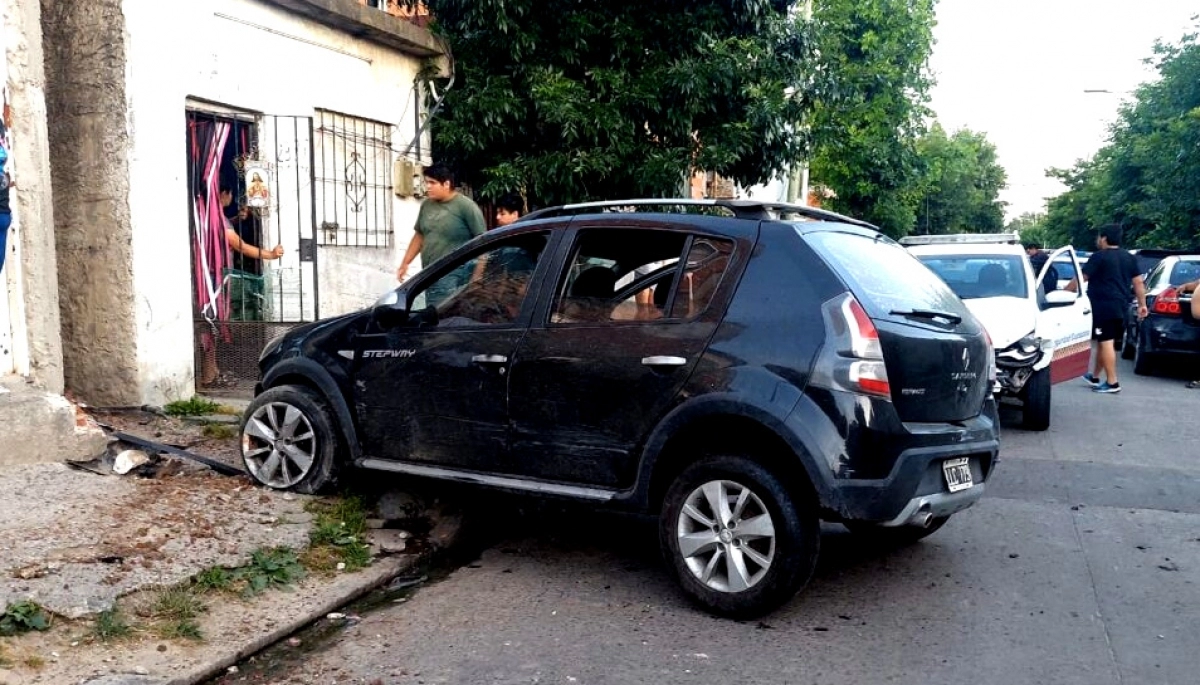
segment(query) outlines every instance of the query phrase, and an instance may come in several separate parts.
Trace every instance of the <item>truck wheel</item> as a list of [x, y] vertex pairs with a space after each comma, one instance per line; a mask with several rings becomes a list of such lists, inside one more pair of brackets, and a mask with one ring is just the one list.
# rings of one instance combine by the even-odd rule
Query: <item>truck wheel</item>
[[948, 522], [950, 516], [934, 517], [928, 526], [909, 525], [893, 527], [885, 527], [876, 523], [857, 521], [847, 521], [842, 524], [853, 533], [878, 546], [893, 548], [905, 547], [914, 544], [937, 531]]
[[703, 608], [718, 615], [740, 618], [759, 617], [785, 603], [807, 583], [815, 568], [820, 539], [820, 526], [816, 506], [805, 494], [788, 488], [774, 473], [756, 462], [744, 457], [712, 457], [689, 466], [672, 483], [665, 498], [659, 524], [661, 546], [668, 563], [686, 594]]
[[299, 386], [282, 386], [266, 390], [249, 405], [243, 417], [241, 450], [244, 463], [249, 474], [258, 483], [271, 489], [287, 489], [309, 494], [319, 492], [333, 485], [336, 479], [336, 455], [339, 439], [325, 400], [312, 390]]
[[1050, 369], [1048, 365], [1047, 367], [1033, 373], [1028, 380], [1022, 391], [1024, 403], [1022, 427], [1027, 430], [1034, 431], [1046, 431], [1050, 424], [1051, 398], [1051, 388]]

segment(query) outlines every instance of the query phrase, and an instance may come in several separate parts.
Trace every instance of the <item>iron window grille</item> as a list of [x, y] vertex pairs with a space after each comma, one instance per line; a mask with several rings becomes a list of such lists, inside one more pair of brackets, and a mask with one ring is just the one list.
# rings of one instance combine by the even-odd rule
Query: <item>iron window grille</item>
[[393, 125], [325, 110], [316, 110], [316, 181], [318, 216], [317, 237], [319, 245], [361, 247], [391, 247], [394, 235], [392, 173], [396, 155], [392, 147]]

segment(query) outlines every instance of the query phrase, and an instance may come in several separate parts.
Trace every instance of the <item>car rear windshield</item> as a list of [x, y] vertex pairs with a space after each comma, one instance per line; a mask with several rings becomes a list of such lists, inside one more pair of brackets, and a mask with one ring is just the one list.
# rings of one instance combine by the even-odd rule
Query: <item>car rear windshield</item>
[[1170, 274], [1170, 285], [1176, 287], [1195, 280], [1200, 279], [1200, 259], [1194, 260], [1181, 260], [1176, 263]]
[[1008, 297], [1025, 298], [1027, 294], [1024, 258], [1019, 256], [991, 255], [920, 255], [920, 260], [940, 277], [962, 299], [977, 299], [997, 297]]
[[853, 233], [834, 231], [818, 231], [805, 234], [805, 239], [831, 266], [851, 289], [872, 318], [893, 317], [894, 313], [912, 311], [934, 311], [965, 317], [968, 313], [966, 307], [947, 285], [903, 247], [889, 239], [876, 239]]

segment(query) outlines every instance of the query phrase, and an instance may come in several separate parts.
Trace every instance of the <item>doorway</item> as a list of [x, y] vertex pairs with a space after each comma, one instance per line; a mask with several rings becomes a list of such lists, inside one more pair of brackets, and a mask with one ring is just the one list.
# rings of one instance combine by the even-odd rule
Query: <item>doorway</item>
[[266, 341], [297, 324], [317, 320], [317, 275], [313, 220], [310, 117], [282, 117], [187, 109], [188, 195], [192, 271], [196, 386], [199, 392], [218, 396], [250, 397], [258, 377], [257, 360]]

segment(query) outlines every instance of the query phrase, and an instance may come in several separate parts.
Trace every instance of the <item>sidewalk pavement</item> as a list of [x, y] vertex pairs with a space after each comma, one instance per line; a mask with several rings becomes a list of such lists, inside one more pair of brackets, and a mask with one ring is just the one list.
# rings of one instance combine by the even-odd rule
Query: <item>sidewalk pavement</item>
[[52, 630], [0, 639], [0, 685], [99, 683], [185, 684], [199, 682], [396, 577], [421, 560], [421, 554], [378, 555], [365, 570], [326, 577], [311, 574], [290, 590], [271, 590], [250, 601], [226, 594], [208, 602], [209, 608], [199, 619], [204, 641], [166, 640], [142, 632], [126, 640], [105, 643], [91, 637], [96, 616], [119, 599], [177, 584], [212, 566], [238, 567], [246, 564], [255, 549], [283, 546], [302, 550], [308, 543], [312, 519], [304, 504], [314, 498], [256, 488], [245, 476], [222, 476], [191, 462], [169, 458], [158, 462], [154, 477], [107, 475], [78, 470], [63, 463], [11, 466], [0, 471], [0, 607], [31, 599], [53, 614]]

